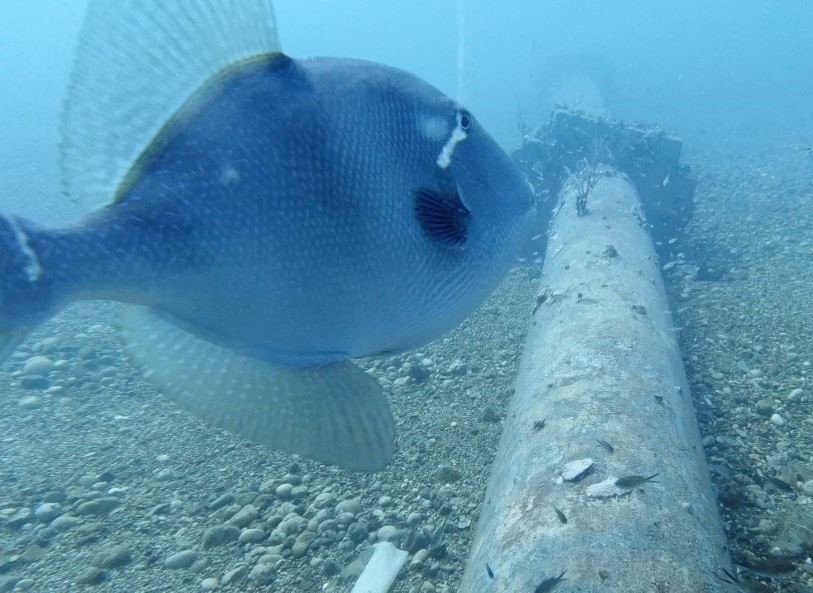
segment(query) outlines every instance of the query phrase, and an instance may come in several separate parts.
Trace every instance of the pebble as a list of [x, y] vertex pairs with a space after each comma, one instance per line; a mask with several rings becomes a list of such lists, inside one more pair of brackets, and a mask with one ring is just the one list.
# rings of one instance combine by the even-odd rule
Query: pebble
[[460, 470], [449, 465], [443, 464], [438, 467], [435, 474], [438, 481], [448, 484], [460, 480], [462, 476]]
[[577, 459], [566, 464], [562, 471], [562, 478], [566, 481], [574, 481], [584, 476], [588, 470], [592, 467], [594, 461], [590, 458], [586, 458], [582, 459]]
[[802, 485], [802, 489], [804, 493], [810, 496], [813, 496], [813, 479], [805, 481]]
[[98, 568], [114, 568], [124, 566], [132, 561], [132, 551], [125, 545], [115, 545], [103, 549], [96, 554], [91, 561], [92, 565]]
[[35, 583], [34, 579], [26, 578], [17, 582], [15, 587], [15, 591], [26, 591], [33, 587]]
[[30, 396], [24, 396], [18, 400], [18, 405], [20, 408], [28, 410], [33, 409], [40, 407], [42, 401], [40, 397], [32, 395]]
[[239, 535], [238, 542], [242, 544], [249, 543], [256, 543], [260, 542], [264, 540], [268, 537], [267, 533], [261, 529], [254, 528], [250, 529], [246, 529]]
[[248, 567], [244, 565], [240, 565], [226, 572], [221, 579], [221, 583], [226, 586], [237, 582], [243, 579], [248, 572]]
[[200, 589], [203, 591], [212, 591], [218, 588], [220, 584], [217, 578], [209, 577], [210, 578], [203, 579], [200, 584]]
[[341, 566], [335, 560], [328, 558], [322, 564], [322, 570], [323, 574], [328, 577], [338, 575], [341, 571]]
[[166, 558], [163, 565], [167, 568], [174, 569], [186, 568], [192, 565], [197, 558], [197, 553], [193, 550], [187, 549], [176, 553]]
[[80, 518], [69, 515], [61, 515], [49, 523], [50, 528], [60, 532], [69, 530], [82, 522]]
[[392, 541], [398, 538], [399, 534], [399, 530], [395, 526], [389, 525], [385, 525], [380, 528], [377, 532], [377, 537], [379, 541]]
[[256, 520], [259, 515], [257, 508], [253, 505], [247, 504], [238, 511], [228, 522], [231, 525], [239, 527], [247, 527], [252, 521]]
[[23, 389], [30, 390], [46, 390], [50, 387], [50, 383], [47, 378], [37, 375], [31, 375], [29, 376], [23, 376], [20, 380], [20, 384]]
[[76, 512], [81, 515], [105, 515], [117, 507], [120, 503], [119, 499], [114, 497], [102, 497], [97, 499], [92, 500], [82, 503], [77, 507]]
[[592, 484], [586, 488], [586, 492], [587, 496], [595, 498], [609, 498], [623, 495], [628, 493], [629, 491], [621, 488], [616, 485], [617, 477], [613, 476], [610, 476], [602, 482]]
[[62, 514], [60, 503], [42, 503], [34, 510], [34, 515], [37, 520], [44, 523], [49, 523]]
[[286, 500], [292, 498], [293, 485], [288, 483], [284, 483], [275, 488], [275, 495], [281, 499]]
[[296, 539], [291, 549], [292, 554], [296, 557], [301, 557], [306, 553], [314, 539], [318, 536], [314, 533], [309, 531], [304, 531], [296, 537]]
[[218, 509], [233, 503], [236, 497], [231, 493], [225, 493], [209, 503], [208, 507], [213, 510]]
[[784, 419], [780, 414], [776, 413], [775, 413], [771, 416], [770, 420], [774, 425], [781, 426], [785, 424], [785, 420]]
[[362, 505], [358, 500], [354, 499], [344, 500], [335, 505], [335, 510], [337, 514], [347, 512], [352, 513], [357, 516], [362, 510]]
[[773, 402], [767, 399], [761, 399], [756, 402], [756, 412], [764, 416], [770, 416], [774, 411], [774, 407]]
[[16, 512], [7, 520], [6, 524], [12, 528], [17, 529], [30, 522], [33, 517], [33, 513], [31, 509], [26, 507], [20, 509]]
[[77, 584], [97, 584], [104, 580], [106, 575], [104, 571], [97, 567], [88, 567], [79, 574], [76, 580]]
[[202, 540], [202, 548], [209, 549], [231, 542], [238, 540], [240, 533], [240, 529], [232, 525], [221, 525], [208, 528], [204, 533]]
[[33, 356], [24, 363], [22, 370], [22, 374], [25, 376], [44, 376], [54, 370], [54, 364], [52, 360], [45, 356]]
[[45, 551], [42, 547], [37, 544], [32, 544], [20, 555], [20, 559], [26, 562], [35, 562], [41, 559], [45, 555]]
[[791, 400], [796, 401], [801, 400], [805, 393], [803, 389], [799, 388], [794, 388], [796, 389], [791, 390], [787, 397]]
[[249, 573], [249, 578], [257, 584], [262, 586], [270, 584], [273, 580], [277, 569], [273, 566], [265, 564], [256, 564]]

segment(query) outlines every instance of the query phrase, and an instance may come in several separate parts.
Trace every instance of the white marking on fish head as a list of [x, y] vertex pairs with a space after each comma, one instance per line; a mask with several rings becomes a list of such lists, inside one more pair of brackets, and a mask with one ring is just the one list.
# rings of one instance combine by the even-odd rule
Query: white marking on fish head
[[458, 111], [456, 117], [456, 124], [448, 138], [436, 160], [437, 165], [442, 169], [448, 168], [450, 164], [455, 150], [458, 144], [467, 138], [467, 130], [470, 124], [468, 115], [461, 111]]

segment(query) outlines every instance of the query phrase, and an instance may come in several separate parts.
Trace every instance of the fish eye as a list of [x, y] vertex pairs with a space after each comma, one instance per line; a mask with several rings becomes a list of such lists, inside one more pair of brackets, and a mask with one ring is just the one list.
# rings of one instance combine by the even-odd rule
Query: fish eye
[[465, 111], [461, 111], [459, 117], [460, 126], [463, 131], [468, 131], [471, 126], [471, 117], [469, 113]]

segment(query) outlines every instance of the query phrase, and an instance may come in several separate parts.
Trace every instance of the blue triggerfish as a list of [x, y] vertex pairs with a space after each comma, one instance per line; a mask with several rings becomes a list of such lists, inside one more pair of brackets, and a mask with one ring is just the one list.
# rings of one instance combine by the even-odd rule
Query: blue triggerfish
[[65, 192], [86, 212], [81, 222], [60, 228], [45, 228], [20, 217], [0, 216], [0, 360], [8, 356], [30, 330], [75, 300], [109, 300], [121, 303], [119, 322], [128, 355], [160, 392], [212, 424], [268, 446], [363, 472], [381, 469], [393, 455], [394, 421], [380, 384], [351, 360], [408, 351], [455, 327], [479, 306], [508, 270], [533, 201], [530, 187], [505, 153], [464, 107], [409, 72], [366, 61], [334, 58], [293, 59], [282, 53], [269, 0], [92, 0], [81, 34], [62, 122], [61, 162]]

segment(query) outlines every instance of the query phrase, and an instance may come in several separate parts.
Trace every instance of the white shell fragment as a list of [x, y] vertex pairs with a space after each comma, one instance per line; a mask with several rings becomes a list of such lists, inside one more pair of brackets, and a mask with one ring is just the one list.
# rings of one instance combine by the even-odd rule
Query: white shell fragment
[[586, 488], [586, 494], [591, 497], [598, 498], [606, 498], [620, 496], [629, 492], [629, 491], [621, 488], [616, 485], [617, 478], [614, 476], [609, 476], [608, 478], [601, 482], [591, 485]]
[[566, 481], [575, 481], [584, 475], [593, 465], [593, 460], [590, 458], [585, 458], [572, 461], [565, 465], [562, 471], [562, 478]]

